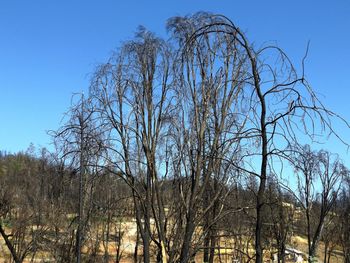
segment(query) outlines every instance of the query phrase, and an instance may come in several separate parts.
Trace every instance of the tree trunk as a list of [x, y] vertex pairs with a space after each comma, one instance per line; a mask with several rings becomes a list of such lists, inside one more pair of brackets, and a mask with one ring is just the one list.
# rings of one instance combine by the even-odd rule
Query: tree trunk
[[116, 263], [120, 263], [121, 259], [121, 249], [122, 237], [123, 239], [121, 227], [120, 225], [119, 227], [115, 227], [115, 231], [116, 235], [118, 232], [117, 239], [119, 239], [115, 241], [117, 241], [116, 260]]
[[134, 263], [137, 263], [138, 261], [138, 247], [139, 243], [140, 233], [138, 225], [136, 225], [136, 239], [134, 251], [133, 257]]
[[283, 242], [281, 245], [281, 242], [279, 246], [278, 244], [278, 254], [277, 252], [278, 259], [278, 263], [285, 263], [285, 245]]
[[22, 261], [18, 255], [17, 255], [16, 251], [11, 242], [9, 239], [9, 236], [7, 235], [2, 227], [1, 223], [0, 226], [0, 233], [5, 241], [6, 246], [7, 246], [10, 251], [14, 261], [16, 262], [14, 263], [21, 263], [23, 260]]
[[150, 241], [149, 243], [150, 237], [148, 231], [147, 232], [146, 230], [145, 235], [143, 239], [143, 262], [146, 263], [150, 263]]
[[[263, 215], [262, 215], [264, 203], [267, 174], [268, 142], [267, 136], [266, 119], [266, 103], [265, 98], [261, 90], [260, 83], [260, 78], [258, 70], [257, 63], [255, 57], [251, 52], [249, 48], [245, 49], [248, 53], [249, 59], [251, 63], [251, 67], [254, 79], [255, 90], [259, 99], [261, 106], [260, 120], [261, 138], [261, 157], [260, 176], [260, 180], [259, 189], [257, 194], [256, 207], [257, 216], [256, 221], [255, 235], [256, 235], [255, 241], [256, 259], [256, 263], [263, 263], [263, 256], [262, 239]], [[248, 46], [246, 40], [245, 41], [246, 46]]]
[[83, 233], [84, 211], [84, 201], [85, 203], [84, 195], [85, 185], [84, 181], [85, 171], [85, 137], [84, 139], [85, 134], [84, 107], [84, 98], [82, 94], [81, 101], [81, 114], [79, 115], [80, 137], [80, 142], [79, 149], [80, 147], [79, 179], [79, 200], [78, 221], [78, 225], [76, 241], [76, 262], [79, 263], [81, 262], [81, 251], [83, 239]]
[[[216, 224], [214, 223], [210, 228], [210, 232], [209, 230], [210, 236], [210, 250], [209, 263], [213, 263], [214, 261], [215, 252], [216, 238]], [[219, 205], [218, 201], [215, 201], [212, 210], [212, 220], [215, 220], [215, 218], [217, 211], [216, 209]], [[217, 189], [217, 185], [215, 181], [214, 188], [216, 192]], [[220, 242], [219, 243], [220, 245]]]
[[195, 228], [193, 220], [194, 220], [194, 210], [190, 209], [189, 208], [189, 213], [185, 230], [185, 234], [182, 247], [181, 249], [180, 258], [180, 262], [183, 263], [188, 263], [190, 255], [191, 238]]
[[350, 263], [350, 251], [344, 255], [344, 262], [346, 263]]
[[215, 251], [216, 239], [215, 235], [211, 230], [211, 237], [210, 252], [209, 263], [213, 263], [214, 261]]
[[329, 243], [330, 242], [326, 241], [324, 243], [324, 263], [327, 263], [327, 256]]
[[209, 262], [209, 248], [210, 242], [209, 233], [207, 233], [204, 239], [204, 243], [203, 256], [203, 262], [205, 263]]
[[[205, 263], [209, 262], [209, 255], [210, 237], [209, 218], [209, 216], [205, 216], [207, 217], [204, 217], [204, 229], [207, 229], [207, 233], [205, 234], [204, 241], [203, 258], [203, 262]], [[203, 210], [207, 207], [209, 203], [208, 198], [209, 200], [209, 191], [205, 191], [204, 195]]]
[[313, 238], [309, 253], [309, 261], [310, 263], [313, 262], [313, 261], [316, 256], [316, 254], [320, 237], [322, 232], [323, 227], [324, 217], [323, 218], [321, 217], [315, 233]]
[[143, 262], [146, 263], [150, 263], [150, 232], [149, 234], [150, 222], [148, 215], [147, 217], [147, 212], [143, 215], [144, 223], [142, 223], [139, 208], [137, 208], [138, 204], [137, 198], [134, 195], [134, 203], [136, 207], [136, 220], [138, 227], [140, 235], [141, 235], [143, 247]]

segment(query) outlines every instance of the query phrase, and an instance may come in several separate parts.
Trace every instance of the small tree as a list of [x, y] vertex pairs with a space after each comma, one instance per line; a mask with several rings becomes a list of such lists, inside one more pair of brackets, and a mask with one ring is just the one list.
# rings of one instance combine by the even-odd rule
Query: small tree
[[341, 194], [339, 200], [339, 211], [338, 209], [339, 217], [339, 224], [340, 231], [339, 239], [340, 237], [340, 242], [344, 255], [344, 262], [346, 263], [350, 263], [350, 223], [349, 225], [350, 219], [350, 179], [349, 175], [344, 178], [343, 185], [341, 190]]
[[313, 262], [316, 258], [316, 254], [319, 242], [328, 217], [334, 208], [339, 192], [343, 177], [347, 175], [348, 171], [344, 165], [341, 162], [338, 157], [322, 150], [317, 152], [311, 150], [310, 146], [306, 145], [307, 146], [297, 146], [294, 158], [292, 159], [295, 170], [297, 176], [299, 192], [299, 200], [304, 210], [306, 219], [307, 227], [309, 262]]
[[61, 158], [67, 162], [66, 164], [78, 174], [78, 186], [77, 219], [76, 244], [75, 251], [77, 263], [81, 262], [81, 251], [83, 244], [85, 234], [89, 219], [91, 207], [91, 193], [92, 191], [91, 176], [96, 165], [99, 161], [100, 152], [102, 149], [101, 138], [101, 134], [97, 128], [94, 118], [94, 110], [89, 100], [85, 100], [83, 95], [81, 95], [77, 102], [73, 102], [71, 107], [67, 114], [68, 118], [67, 122], [57, 131], [52, 133], [57, 151], [59, 152]]
[[276, 243], [277, 253], [277, 259], [279, 263], [284, 263], [286, 260], [285, 255], [286, 257], [285, 251], [287, 247], [287, 243], [289, 242], [291, 234], [293, 230], [293, 218], [295, 209], [293, 200], [289, 199], [290, 200], [286, 199], [278, 182], [272, 182], [268, 185], [267, 198], [267, 212], [269, 220], [270, 230], [273, 238]]

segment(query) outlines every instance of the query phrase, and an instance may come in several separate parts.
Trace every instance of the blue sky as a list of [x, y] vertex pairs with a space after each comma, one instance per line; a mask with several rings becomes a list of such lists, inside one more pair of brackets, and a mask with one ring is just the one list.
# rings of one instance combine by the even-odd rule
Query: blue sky
[[[315, 0], [273, 1], [215, 0], [140, 1], [130, 0], [126, 1], [108, 0], [91, 1], [85, 0], [53, 0], [9, 1], [1, 0], [0, 5], [0, 150], [14, 152], [26, 149], [32, 141], [37, 146], [49, 147], [50, 137], [46, 134], [46, 130], [57, 129], [64, 113], [69, 105], [72, 93], [86, 91], [89, 84], [89, 77], [98, 63], [105, 61], [113, 49], [119, 46], [121, 42], [131, 38], [138, 25], [142, 25], [162, 36], [166, 36], [165, 23], [169, 17], [188, 14], [200, 11], [207, 11], [224, 14], [233, 20], [248, 36], [258, 46], [266, 42], [274, 41], [288, 53], [298, 67], [308, 42], [311, 41], [310, 50], [306, 66], [307, 77], [316, 91], [321, 94], [321, 98], [328, 107], [350, 120], [349, 98], [350, 94], [350, 1], [331, 1]], [[345, 148], [338, 143], [333, 142], [325, 147], [334, 152], [339, 151], [346, 160]], [[343, 127], [337, 126], [341, 134], [350, 142], [350, 132]]]

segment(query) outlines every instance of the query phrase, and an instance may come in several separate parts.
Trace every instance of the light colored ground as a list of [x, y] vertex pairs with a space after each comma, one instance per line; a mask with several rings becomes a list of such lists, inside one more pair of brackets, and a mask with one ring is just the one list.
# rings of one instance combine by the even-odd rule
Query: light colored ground
[[[122, 245], [121, 249], [122, 253], [122, 263], [132, 263], [131, 255], [133, 254], [136, 237], [136, 224], [133, 220], [128, 222], [122, 223], [122, 227], [125, 233], [122, 240]], [[221, 245], [224, 249], [219, 250], [221, 251], [216, 250], [216, 253], [221, 255], [221, 263], [231, 263], [233, 250], [228, 247], [233, 246], [232, 241], [228, 240], [222, 240]], [[291, 247], [306, 253], [307, 251], [307, 238], [299, 236], [293, 236]], [[0, 236], [0, 263], [10, 263], [10, 258], [9, 251], [6, 246], [4, 241]], [[116, 242], [109, 242], [108, 249], [108, 253], [110, 254], [111, 258], [110, 262], [115, 262], [116, 248]], [[342, 254], [338, 251], [338, 256], [332, 254], [331, 261], [333, 263], [339, 263], [343, 261], [343, 260], [339, 254]], [[320, 261], [323, 261], [323, 255], [324, 245], [321, 241], [318, 251], [318, 254]], [[203, 257], [202, 253], [198, 253], [196, 258], [196, 262], [202, 262]], [[100, 255], [103, 255], [104, 251], [103, 245], [101, 243], [100, 248]], [[37, 259], [31, 262], [44, 262], [40, 259]], [[46, 256], [43, 255], [38, 255], [38, 258], [42, 258]], [[30, 263], [30, 258], [23, 263]], [[55, 261], [50, 261], [46, 258], [45, 262], [53, 262]], [[214, 262], [220, 262], [219, 257]], [[139, 255], [141, 255], [143, 251], [139, 251]], [[267, 259], [266, 262], [270, 262]]]

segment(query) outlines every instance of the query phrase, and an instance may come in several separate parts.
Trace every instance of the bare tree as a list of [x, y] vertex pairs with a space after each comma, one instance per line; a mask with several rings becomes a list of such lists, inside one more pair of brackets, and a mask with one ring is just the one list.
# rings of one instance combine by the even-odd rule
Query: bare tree
[[[240, 146], [239, 134], [245, 120], [243, 110], [237, 99], [244, 84], [240, 81], [245, 78], [246, 70], [246, 64], [240, 52], [236, 52], [235, 44], [231, 43], [232, 39], [223, 34], [210, 35], [205, 33], [200, 37], [194, 39], [194, 35], [199, 28], [209, 23], [214, 23], [215, 17], [205, 14], [198, 14], [192, 17], [176, 17], [169, 20], [168, 27], [173, 33], [173, 37], [181, 50], [176, 67], [178, 74], [181, 78], [177, 85], [178, 103], [182, 106], [179, 115], [179, 121], [174, 132], [177, 139], [174, 144], [176, 153], [173, 164], [177, 175], [184, 178], [180, 194], [185, 215], [184, 222], [185, 226], [179, 262], [188, 262], [196, 251], [193, 241], [193, 237], [200, 230], [204, 237], [204, 261], [213, 263], [215, 240], [215, 223], [221, 217], [224, 208], [223, 202], [228, 193], [227, 188], [236, 176]], [[201, 230], [197, 226], [203, 226]]]
[[101, 134], [95, 125], [94, 116], [94, 111], [90, 101], [85, 99], [82, 94], [78, 101], [74, 102], [75, 97], [73, 95], [72, 105], [70, 109], [67, 113], [68, 118], [67, 122], [57, 131], [51, 133], [54, 138], [55, 145], [62, 159], [66, 161], [68, 166], [74, 169], [79, 176], [78, 191], [77, 229], [76, 234], [76, 261], [81, 263], [81, 251], [89, 219], [91, 207], [91, 193], [92, 189], [91, 178], [92, 172], [98, 161], [101, 149]]
[[292, 160], [294, 165], [298, 180], [299, 196], [299, 200], [305, 212], [307, 227], [309, 262], [315, 261], [318, 246], [323, 230], [327, 222], [326, 221], [335, 205], [343, 177], [347, 175], [348, 171], [338, 158], [326, 151], [320, 151], [316, 152], [311, 150], [309, 145], [300, 147], [295, 156]]
[[[134, 40], [125, 43], [121, 51], [113, 56], [107, 64], [101, 66], [97, 72], [92, 84], [91, 93], [98, 106], [102, 122], [108, 134], [108, 140], [105, 144], [108, 150], [108, 155], [104, 156], [112, 168], [112, 172], [117, 173], [125, 180], [132, 190], [137, 223], [143, 242], [143, 262], [150, 262], [150, 241], [154, 241], [159, 249], [159, 257], [162, 262], [167, 262], [168, 255], [167, 248], [165, 208], [162, 193], [162, 179], [167, 177], [168, 168], [166, 145], [167, 141], [164, 136], [171, 118], [171, 112], [174, 107], [172, 102], [171, 53], [168, 44], [143, 28], [140, 28]], [[158, 237], [153, 237], [151, 229], [151, 216], [154, 220]]]
[[0, 159], [0, 219], [0, 235], [4, 240], [14, 262], [22, 262], [30, 258], [32, 259], [36, 257], [38, 251], [46, 250], [43, 244], [49, 228], [50, 228], [45, 215], [49, 214], [47, 191], [48, 181], [46, 177], [49, 173], [48, 169], [49, 167], [45, 158], [44, 149], [40, 159], [36, 156], [34, 147], [30, 147], [31, 150], [26, 152], [7, 156]]
[[[293, 159], [299, 151], [290, 147], [300, 140], [318, 139], [317, 134], [333, 134], [332, 119], [338, 116], [325, 108], [315, 95], [304, 77], [304, 57], [300, 74], [283, 51], [274, 45], [258, 48], [249, 42], [245, 34], [226, 17], [207, 13], [198, 13], [191, 16], [171, 18], [167, 24], [173, 36], [166, 42], [141, 26], [133, 39], [124, 43], [105, 64], [99, 65], [92, 79], [89, 97], [74, 99], [65, 123], [54, 135], [58, 158], [51, 176], [44, 173], [32, 178], [37, 184], [34, 197], [25, 191], [21, 198], [29, 197], [28, 210], [13, 201], [24, 212], [14, 220], [18, 225], [14, 258], [30, 254], [34, 258], [41, 241], [34, 229], [42, 230], [50, 253], [57, 261], [71, 262], [75, 254], [76, 261], [110, 259], [109, 245], [114, 231], [117, 250], [116, 261], [121, 261], [123, 232], [122, 223], [126, 215], [135, 217], [137, 226], [134, 261], [140, 260], [138, 250], [143, 247], [142, 262], [187, 262], [197, 259], [200, 252], [205, 262], [214, 262], [224, 236], [234, 240], [235, 256], [262, 263], [267, 245], [266, 231], [271, 229], [271, 221], [275, 222], [275, 235], [282, 259], [288, 232], [288, 215], [277, 197], [281, 193], [268, 195], [267, 183], [275, 173], [284, 177], [284, 165]], [[329, 215], [335, 198], [331, 193], [345, 170], [339, 163], [327, 164], [332, 158], [324, 152], [317, 154], [317, 162], [308, 161], [307, 165], [315, 165], [314, 173], [329, 194], [316, 196], [312, 204], [315, 209], [321, 203], [325, 208], [322, 213], [310, 208], [310, 215]], [[1, 188], [1, 213], [6, 214], [7, 205], [16, 195]], [[0, 230], [10, 251], [14, 239], [1, 221]], [[27, 214], [34, 215], [26, 225], [19, 223]], [[310, 251], [316, 247], [319, 237], [309, 243]], [[268, 215], [269, 208], [277, 211], [276, 218]], [[33, 234], [33, 241], [29, 246], [27, 234]], [[44, 221], [52, 225], [45, 233]], [[99, 253], [101, 242], [104, 247], [104, 256]], [[315, 233], [322, 233], [322, 223]], [[252, 244], [255, 248], [255, 256], [250, 250]], [[82, 246], [87, 252], [82, 259]], [[7, 209], [13, 214], [16, 209]]]
[[325, 263], [330, 263], [332, 254], [336, 254], [334, 253], [340, 243], [340, 238], [342, 234], [341, 229], [339, 222], [339, 215], [337, 215], [339, 209], [335, 208], [335, 212], [331, 213], [328, 220], [326, 220], [325, 227], [324, 227], [321, 239], [322, 243], [323, 241], [324, 248], [323, 252], [324, 256], [323, 261]]
[[267, 201], [268, 207], [267, 212], [269, 220], [268, 222], [270, 230], [271, 235], [276, 243], [275, 243], [277, 250], [277, 261], [280, 263], [286, 262], [286, 256], [285, 251], [293, 230], [293, 221], [295, 209], [293, 199], [285, 199], [283, 191], [282, 193], [282, 188], [277, 181], [271, 181], [268, 187], [267, 196]]
[[11, 203], [10, 200], [13, 197], [9, 194], [8, 189], [2, 180], [1, 185], [0, 206], [0, 216], [1, 220], [0, 225], [0, 233], [5, 242], [6, 245], [10, 252], [12, 256], [14, 261], [17, 263], [21, 263], [23, 260], [20, 259], [20, 255], [18, 255], [18, 254], [13, 243], [10, 238], [11, 235], [6, 233], [5, 229], [3, 225], [3, 220], [10, 211], [11, 207]]
[[350, 219], [350, 180], [349, 176], [348, 176], [344, 178], [344, 179], [340, 197], [339, 200], [339, 218], [340, 236], [339, 234], [340, 242], [344, 256], [344, 261], [345, 263], [349, 263], [350, 261], [350, 227], [349, 223]]
[[[229, 85], [235, 95], [231, 99], [228, 104], [234, 106], [234, 110], [240, 118], [238, 127], [230, 131], [233, 140], [239, 140], [240, 147], [247, 145], [240, 154], [240, 163], [246, 164], [237, 168], [258, 178], [259, 184], [256, 200], [255, 248], [256, 252], [256, 262], [263, 262], [262, 230], [264, 221], [263, 214], [265, 203], [266, 182], [268, 178], [268, 174], [275, 169], [274, 162], [287, 158], [285, 149], [303, 135], [307, 138], [313, 139], [318, 132], [327, 133], [333, 133], [332, 122], [332, 117], [339, 117], [325, 108], [315, 95], [304, 76], [304, 67], [299, 75], [287, 55], [279, 47], [272, 45], [256, 48], [250, 43], [245, 35], [231, 20], [221, 15], [213, 15], [205, 13], [200, 13], [191, 17], [183, 18], [173, 18], [171, 24], [175, 35], [180, 41], [180, 46], [182, 50], [183, 78], [189, 95], [193, 102], [193, 116], [191, 120], [195, 125], [195, 141], [200, 145], [204, 135], [205, 119], [209, 113], [208, 108], [209, 101], [206, 95], [210, 94], [205, 77], [211, 78], [214, 74], [207, 75], [207, 68], [215, 68], [220, 72], [225, 72], [225, 68], [234, 67], [233, 74], [228, 74], [229, 78], [222, 78], [223, 85]], [[222, 61], [213, 63], [211, 59], [215, 53], [215, 47], [225, 43], [225, 48], [221, 51]], [[193, 162], [192, 169], [198, 175], [192, 178], [198, 178], [202, 168], [194, 165], [202, 165], [202, 155], [198, 153], [198, 158]], [[220, 39], [214, 47], [206, 48], [214, 39]], [[184, 248], [182, 256], [186, 262], [188, 252]], [[202, 146], [191, 149], [197, 153], [201, 152]], [[193, 232], [193, 225], [189, 223], [189, 235]], [[191, 239], [185, 233], [186, 243]], [[193, 86], [199, 79], [201, 85]], [[196, 191], [193, 196], [199, 196]], [[197, 185], [192, 188], [197, 190]]]

